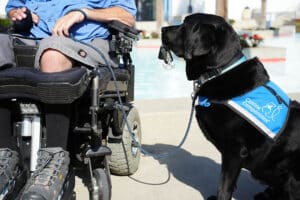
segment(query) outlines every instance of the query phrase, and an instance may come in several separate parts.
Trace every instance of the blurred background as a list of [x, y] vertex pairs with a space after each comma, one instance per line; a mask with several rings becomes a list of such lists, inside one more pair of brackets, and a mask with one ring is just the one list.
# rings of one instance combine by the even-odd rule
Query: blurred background
[[[297, 23], [300, 19], [300, 0], [290, 0], [286, 1], [276, 0], [135, 0], [138, 10], [136, 18], [137, 22], [136, 27], [142, 31], [144, 31], [144, 37], [155, 37], [159, 36], [161, 27], [167, 25], [173, 25], [180, 24], [185, 17], [187, 15], [198, 12], [214, 14], [220, 15], [226, 19], [238, 29], [248, 28], [255, 29], [279, 29], [283, 26], [292, 25], [297, 25]], [[5, 7], [7, 0], [1, 0], [0, 5], [0, 18], [4, 19], [6, 18]], [[295, 28], [299, 32], [299, 25]]]

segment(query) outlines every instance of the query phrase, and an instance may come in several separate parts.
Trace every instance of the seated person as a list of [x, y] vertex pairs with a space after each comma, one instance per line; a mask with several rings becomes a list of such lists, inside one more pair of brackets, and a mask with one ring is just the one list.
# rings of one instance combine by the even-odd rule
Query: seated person
[[[134, 0], [87, 0], [83, 1], [71, 0], [60, 1], [54, 0], [43, 1], [37, 0], [26, 1], [16, 0], [9, 0], [6, 7], [6, 11], [9, 18], [13, 21], [19, 21], [27, 17], [26, 10], [30, 10], [34, 24], [30, 30], [21, 34], [30, 37], [45, 38], [39, 41], [26, 39], [21, 39], [24, 43], [32, 45], [37, 45], [38, 49], [35, 58], [35, 67], [46, 73], [60, 72], [71, 68], [75, 63], [79, 63], [92, 67], [97, 67], [100, 63], [104, 65], [106, 64], [96, 51], [92, 47], [96, 48], [101, 50], [111, 66], [117, 66], [116, 61], [108, 56], [109, 46], [107, 39], [109, 36], [109, 32], [104, 24], [112, 20], [117, 20], [130, 26], [134, 25], [134, 18], [136, 11]], [[37, 167], [39, 173], [34, 173], [33, 178], [28, 180], [23, 194], [21, 199], [56, 199], [59, 194], [68, 171], [69, 157], [66, 151], [68, 138], [70, 105], [45, 105], [45, 116], [47, 135], [47, 148], [39, 150], [39, 163]], [[17, 146], [16, 141], [12, 134], [11, 107], [11, 102], [1, 100], [0, 105], [0, 193], [2, 193], [8, 181], [18, 173], [22, 168]], [[0, 68], [13, 67], [16, 65], [13, 52], [11, 38], [5, 34], [0, 34]], [[50, 157], [48, 156], [52, 156], [51, 160], [45, 166], [43, 162]], [[83, 42], [93, 46], [91, 47], [84, 45]], [[63, 176], [59, 177], [53, 174], [59, 174]], [[62, 163], [57, 161], [63, 159]], [[59, 173], [53, 173], [55, 171]]]

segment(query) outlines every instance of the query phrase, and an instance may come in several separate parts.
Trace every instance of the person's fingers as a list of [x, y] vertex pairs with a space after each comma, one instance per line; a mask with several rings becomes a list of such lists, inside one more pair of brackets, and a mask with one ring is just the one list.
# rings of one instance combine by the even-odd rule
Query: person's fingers
[[54, 26], [52, 32], [53, 35], [59, 35], [59, 25], [60, 27], [59, 19]]
[[53, 30], [52, 34], [54, 35], [61, 36], [66, 36], [64, 34], [64, 30], [62, 29], [64, 29], [62, 24], [61, 23], [57, 23], [53, 29]]
[[34, 13], [31, 13], [32, 17], [32, 20], [34, 24], [38, 24], [39, 20], [39, 16]]
[[68, 28], [67, 26], [63, 27], [62, 33], [63, 31], [64, 36], [69, 37], [69, 27]]
[[63, 36], [69, 37], [69, 30], [72, 25], [72, 23], [69, 23], [71, 22], [63, 19], [61, 19], [57, 21], [53, 28], [52, 34], [54, 35]]
[[13, 13], [12, 19], [13, 21], [20, 20], [21, 20], [27, 17], [26, 13], [25, 15], [26, 9], [24, 6], [23, 8], [19, 8], [16, 10], [17, 11]]
[[52, 31], [52, 35], [58, 35], [58, 29], [60, 28], [58, 28], [60, 25], [60, 20], [57, 20], [53, 27]]
[[27, 8], [26, 7], [22, 7], [20, 10], [24, 13], [26, 12]]
[[60, 26], [58, 30], [59, 37], [60, 36], [64, 36], [69, 37], [69, 30], [68, 26], [64, 24], [65, 25]]
[[58, 35], [57, 31], [58, 33], [57, 28], [58, 27], [53, 27], [52, 31], [52, 35], [57, 36]]
[[56, 21], [56, 23], [53, 28], [52, 33], [53, 35], [64, 36], [69, 37], [70, 33], [69, 32], [70, 29], [74, 24], [79, 23], [83, 21], [84, 17], [81, 12], [70, 12], [70, 13], [62, 17]]

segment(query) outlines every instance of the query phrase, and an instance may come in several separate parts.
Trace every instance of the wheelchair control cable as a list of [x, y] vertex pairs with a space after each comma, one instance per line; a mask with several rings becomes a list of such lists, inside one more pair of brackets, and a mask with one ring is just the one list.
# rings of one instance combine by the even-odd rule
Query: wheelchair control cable
[[39, 41], [45, 38], [38, 37], [34, 37], [26, 36], [16, 33], [14, 33], [10, 28], [7, 32], [7, 35], [8, 33], [9, 37], [12, 37], [24, 39], [28, 40]]
[[120, 91], [117, 84], [117, 81], [113, 68], [100, 50], [89, 44], [79, 41], [75, 40], [95, 50], [100, 56], [104, 61], [106, 65], [110, 71], [112, 76], [118, 99], [118, 103], [120, 104], [122, 115], [123, 113], [123, 119], [129, 132], [131, 138], [133, 142], [134, 147], [137, 147], [140, 151], [140, 152], [146, 156], [148, 156], [152, 157], [156, 159], [161, 159], [169, 157], [176, 154], [181, 148], [185, 142], [190, 131], [190, 129], [192, 121], [195, 108], [195, 104], [197, 97], [196, 95], [192, 95], [192, 105], [189, 118], [188, 124], [183, 138], [180, 143], [176, 146], [174, 151], [172, 151], [164, 153], [156, 154], [149, 152], [143, 148], [142, 147], [142, 146], [136, 139], [130, 126], [126, 116], [127, 116], [124, 107], [124, 105], [121, 98]]
[[[124, 109], [124, 105], [121, 98], [120, 91], [117, 84], [117, 80], [114, 72], [112, 66], [111, 66], [106, 58], [100, 50], [91, 45], [75, 39], [75, 38], [71, 37], [73, 40], [89, 47], [96, 51], [99, 55], [104, 61], [109, 70], [112, 76], [115, 88], [117, 93], [118, 101], [120, 105], [122, 114], [123, 114], [123, 119], [125, 123], [128, 130], [130, 136], [133, 142], [134, 147], [137, 147], [140, 151], [140, 152], [146, 156], [148, 156], [152, 157], [156, 159], [162, 159], [170, 156], [176, 154], [181, 148], [185, 142], [190, 131], [190, 129], [193, 117], [195, 106], [195, 102], [198, 96], [192, 95], [192, 105], [188, 123], [184, 136], [180, 143], [176, 146], [174, 151], [158, 154], [156, 154], [149, 152], [143, 148], [141, 144], [137, 141], [130, 126], [126, 116], [127, 116], [125, 111]], [[26, 36], [22, 36], [18, 34], [14, 34], [10, 32], [7, 33], [12, 37], [16, 37], [38, 41], [42, 39], [44, 38], [34, 38]]]

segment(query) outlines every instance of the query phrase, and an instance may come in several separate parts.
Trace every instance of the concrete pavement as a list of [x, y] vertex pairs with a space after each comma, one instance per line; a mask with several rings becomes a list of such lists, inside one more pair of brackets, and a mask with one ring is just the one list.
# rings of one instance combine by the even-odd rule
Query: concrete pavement
[[[134, 103], [138, 109], [140, 114], [142, 126], [142, 142], [144, 148], [153, 153], [159, 154], [169, 152], [176, 150], [176, 154], [166, 158], [157, 160], [151, 157], [142, 156], [139, 169], [132, 177], [122, 176], [112, 176], [112, 200], [170, 200], [200, 200], [205, 199], [209, 196], [215, 194], [220, 172], [220, 155], [217, 151], [214, 146], [207, 141], [199, 129], [194, 116], [192, 124], [191, 130], [186, 142], [180, 150], [176, 148], [183, 136], [187, 125], [192, 101], [188, 98], [180, 98], [178, 99], [140, 100]], [[265, 188], [252, 178], [247, 171], [243, 170], [239, 178], [234, 198], [241, 200], [250, 200], [255, 193], [262, 191]], [[81, 200], [88, 199], [87, 191], [83, 187], [80, 179], [77, 179], [77, 184], [76, 189], [77, 195], [77, 199]], [[300, 95], [292, 94], [290, 97], [300, 99]]]

